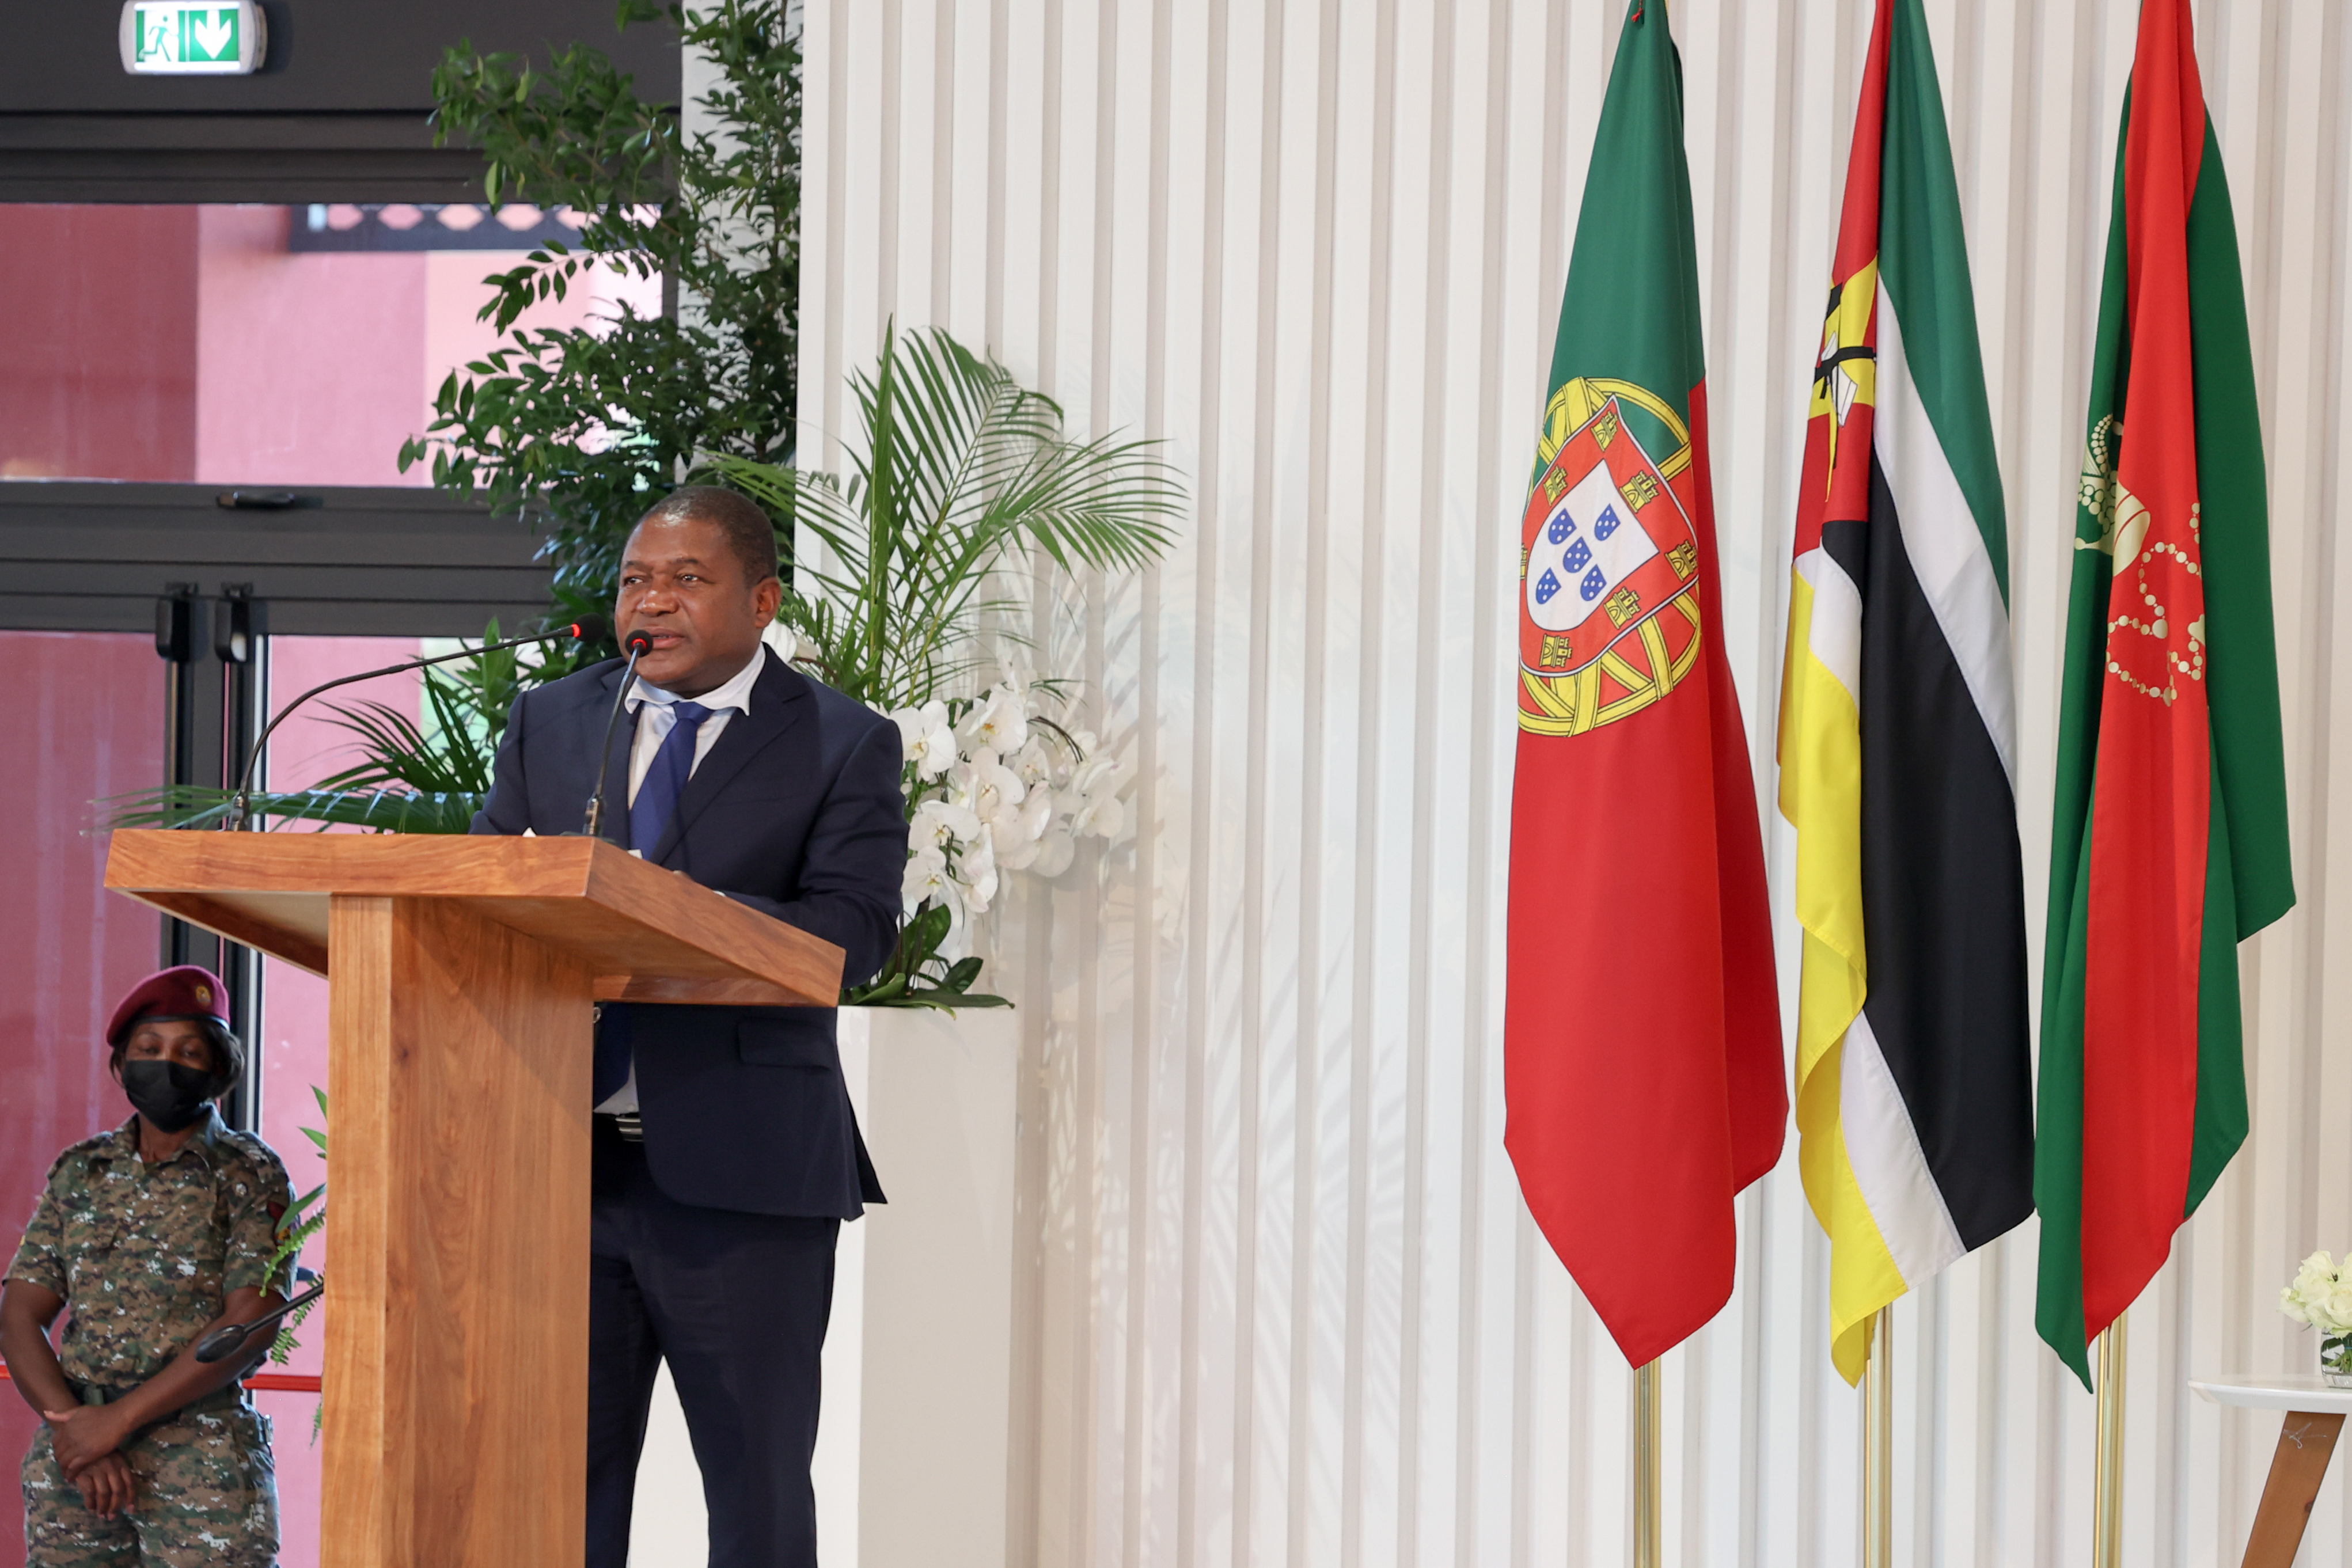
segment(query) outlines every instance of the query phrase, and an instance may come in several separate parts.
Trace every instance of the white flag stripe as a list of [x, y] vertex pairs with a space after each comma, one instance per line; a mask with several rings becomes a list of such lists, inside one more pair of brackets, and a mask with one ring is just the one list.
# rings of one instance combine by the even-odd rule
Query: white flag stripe
[[1911, 377], [1893, 301], [1882, 280], [1877, 298], [1876, 392], [1873, 445], [1892, 495], [1909, 561], [1967, 684], [2015, 795], [2015, 715], [2006, 607], [1978, 525]]
[[1808, 632], [1808, 646], [1814, 658], [1840, 683], [1859, 708], [1861, 642], [1863, 609], [1859, 590], [1843, 567], [1826, 549], [1818, 546], [1795, 559], [1795, 570], [1813, 590], [1814, 599]]
[[1912, 1118], [1871, 1030], [1865, 1010], [1849, 1025], [1843, 1045], [1839, 1079], [1839, 1121], [1850, 1165], [1866, 1206], [1893, 1260], [1907, 1285], [1915, 1288], [1961, 1257], [1966, 1249], [1929, 1168]]

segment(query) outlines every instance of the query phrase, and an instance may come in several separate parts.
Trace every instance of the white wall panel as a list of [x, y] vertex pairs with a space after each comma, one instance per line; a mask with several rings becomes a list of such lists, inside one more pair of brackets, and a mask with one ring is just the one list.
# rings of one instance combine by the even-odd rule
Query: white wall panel
[[[1136, 836], [1004, 901], [995, 973], [1023, 1007], [1023, 1224], [1011, 1561], [1053, 1567], [1611, 1565], [1624, 1561], [1630, 1375], [1525, 1215], [1500, 1141], [1500, 947], [1511, 753], [1511, 539], [1585, 168], [1622, 5], [1603, 0], [809, 0], [803, 453], [839, 463], [846, 371], [872, 363], [886, 323], [945, 326], [1063, 401], [1075, 429], [1164, 436], [1195, 495], [1181, 547], [1141, 580], [1030, 594], [1045, 663], [1085, 676], [1094, 723], [1139, 768]], [[2352, 17], [2334, 0], [2195, 0], [2207, 90], [2236, 199], [2270, 467], [2299, 908], [2243, 952], [2254, 1134], [2133, 1316], [2128, 1561], [2179, 1568], [2235, 1563], [2276, 1427], [2189, 1398], [2190, 1372], [2305, 1366], [2313, 1346], [2269, 1306], [2296, 1256], [2352, 1243], [2352, 999], [2326, 917], [2352, 891], [2352, 771], [2334, 772], [2352, 667], [2332, 628], [2352, 402], [2345, 394]], [[1960, 176], [2011, 524], [2027, 894], [2040, 921], [2074, 481], [2117, 117], [2137, 12], [2131, 0], [1927, 0]], [[1866, 0], [1686, 0], [1681, 6], [1730, 650], [1766, 810], [1802, 409], [1870, 8]], [[1858, 1407], [1825, 1353], [1826, 1255], [1789, 1162], [1742, 1200], [1739, 1283], [1723, 1315], [1668, 1361], [1668, 1556], [1684, 1565], [1806, 1568], [1853, 1559]], [[2033, 1336], [2031, 1224], [1897, 1308], [1901, 1556], [1925, 1568], [2053, 1567], [2088, 1561], [2092, 1404]], [[2339, 1479], [2323, 1493], [2305, 1561], [2352, 1568], [2352, 1500]], [[1790, 833], [1765, 815], [1792, 1018]]]

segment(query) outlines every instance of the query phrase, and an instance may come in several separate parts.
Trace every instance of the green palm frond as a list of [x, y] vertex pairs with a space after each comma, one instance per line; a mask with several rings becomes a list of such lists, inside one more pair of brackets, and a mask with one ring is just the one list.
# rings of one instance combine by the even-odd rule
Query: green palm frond
[[[353, 736], [359, 760], [306, 789], [254, 792], [252, 813], [279, 822], [354, 826], [377, 832], [466, 833], [489, 790], [498, 745], [515, 697], [524, 685], [548, 672], [521, 664], [514, 650], [498, 650], [423, 673], [423, 721], [377, 701], [328, 708], [326, 721]], [[233, 792], [226, 789], [182, 785], [112, 798], [97, 803], [109, 828], [215, 828], [226, 818]], [[493, 620], [484, 632], [486, 643], [499, 640], [499, 623]]]
[[1080, 442], [1065, 436], [1060, 405], [1018, 385], [1008, 371], [940, 331], [893, 332], [874, 374], [852, 378], [865, 440], [852, 454], [847, 479], [731, 456], [709, 459], [709, 475], [750, 494], [783, 524], [822, 545], [822, 556], [802, 550], [780, 618], [818, 649], [818, 674], [839, 689], [881, 709], [922, 703], [982, 662], [971, 635], [984, 613], [1016, 608], [1016, 601], [989, 596], [988, 583], [1026, 550], [1038, 550], [1059, 570], [1137, 570], [1159, 559], [1171, 546], [1187, 496], [1156, 444], [1107, 436]]
[[[479, 793], [320, 788], [286, 792], [256, 791], [250, 799], [253, 815], [276, 821], [348, 825], [384, 833], [465, 833], [486, 797]], [[226, 820], [234, 791], [215, 787], [176, 786], [110, 798], [96, 802], [106, 828], [215, 829]]]

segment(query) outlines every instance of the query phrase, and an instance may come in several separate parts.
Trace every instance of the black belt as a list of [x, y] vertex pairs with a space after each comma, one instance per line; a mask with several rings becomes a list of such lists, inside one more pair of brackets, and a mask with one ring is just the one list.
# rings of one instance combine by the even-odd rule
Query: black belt
[[[246, 1393], [240, 1384], [233, 1382], [221, 1388], [194, 1399], [165, 1417], [234, 1409], [242, 1406]], [[67, 1384], [81, 1404], [90, 1407], [118, 1403], [135, 1390], [140, 1385], [112, 1385], [68, 1379]]]

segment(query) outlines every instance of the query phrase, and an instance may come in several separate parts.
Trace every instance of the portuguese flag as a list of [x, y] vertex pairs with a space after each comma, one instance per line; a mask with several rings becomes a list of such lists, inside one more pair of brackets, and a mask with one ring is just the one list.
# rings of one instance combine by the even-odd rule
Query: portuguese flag
[[2035, 1196], [2042, 1217], [2038, 1330], [2088, 1385], [2088, 1343], [2130, 1305], [2168, 1257], [2172, 1234], [2208, 1192], [2248, 1130], [2235, 946], [2293, 905], [2260, 432], [2231, 198], [2204, 106], [2185, 0], [2144, 0], [2121, 140], [2095, 357], [2066, 644], [2047, 937]]
[[1532, 1215], [1633, 1364], [1650, 1362], [1706, 1323], [1728, 1298], [1735, 1269], [1734, 1195], [1778, 1163], [1787, 1105], [1757, 797], [1722, 637], [1693, 215], [1684, 150], [1681, 70], [1662, 0], [1633, 0], [1619, 44], [1597, 131], [1558, 329], [1545, 424], [1524, 519], [1506, 1026], [1507, 1144]]
[[2013, 784], [2016, 751], [2006, 580], [2006, 528], [1954, 170], [1921, 0], [1877, 0], [1810, 414], [1794, 555], [1780, 742], [1781, 810], [1798, 833], [1795, 906], [1805, 933], [1797, 1034], [1797, 1113], [1806, 1195], [1831, 1243], [1830, 1324], [1834, 1364], [1851, 1383], [1862, 1376], [1874, 1312], [2032, 1213], [2032, 1136], [2025, 908]]

